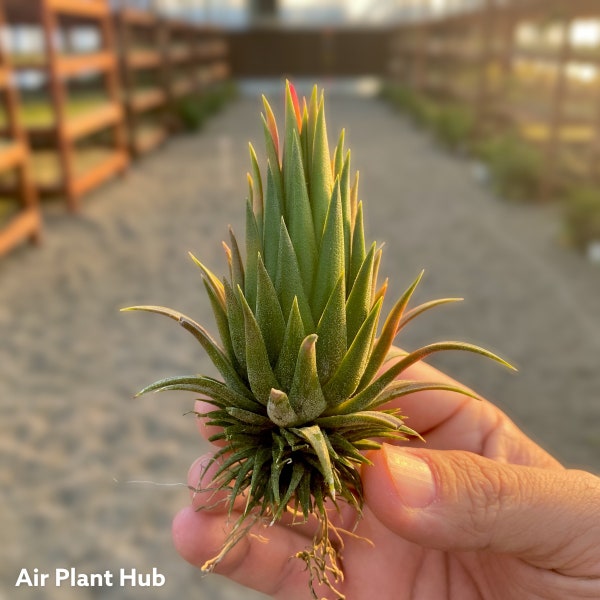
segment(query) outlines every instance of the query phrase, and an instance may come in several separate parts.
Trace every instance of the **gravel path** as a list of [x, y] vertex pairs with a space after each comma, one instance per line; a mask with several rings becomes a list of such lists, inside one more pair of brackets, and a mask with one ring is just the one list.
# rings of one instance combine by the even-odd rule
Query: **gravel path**
[[[118, 313], [119, 307], [139, 303], [165, 304], [186, 312], [201, 322], [212, 323], [198, 272], [186, 255], [189, 249], [220, 273], [225, 268], [220, 245], [229, 222], [241, 233], [248, 139], [262, 147], [258, 98], [243, 98], [212, 121], [201, 135], [179, 138], [134, 167], [125, 179], [112, 183], [88, 199], [81, 214], [74, 217], [55, 209], [48, 210], [45, 245], [38, 250], [24, 247], [0, 261], [0, 468], [1, 499], [0, 600], [16, 598], [97, 600], [258, 598], [216, 577], [204, 577], [177, 557], [170, 543], [170, 519], [188, 499], [185, 488], [127, 482], [134, 480], [174, 483], [184, 481], [189, 463], [204, 450], [189, 416], [190, 398], [174, 393], [131, 400], [134, 391], [162, 376], [211, 370], [195, 341], [168, 320], [151, 315]], [[372, 99], [331, 95], [327, 114], [332, 135], [345, 125], [354, 165], [360, 169], [369, 238], [386, 242], [382, 272], [391, 276], [390, 298], [398, 295], [424, 267], [427, 271], [418, 299], [464, 295], [466, 302], [423, 316], [400, 341], [406, 347], [446, 338], [464, 339], [490, 347], [513, 361], [521, 370], [517, 376], [475, 356], [455, 355], [435, 361], [500, 405], [521, 427], [568, 464], [600, 471], [600, 271], [559, 245], [559, 226], [553, 208], [516, 206], [500, 202], [473, 180], [469, 162], [443, 153], [422, 133]], [[155, 567], [168, 579], [162, 588], [13, 588], [22, 567], [49, 572], [60, 566], [90, 573], [136, 568], [143, 573]]]

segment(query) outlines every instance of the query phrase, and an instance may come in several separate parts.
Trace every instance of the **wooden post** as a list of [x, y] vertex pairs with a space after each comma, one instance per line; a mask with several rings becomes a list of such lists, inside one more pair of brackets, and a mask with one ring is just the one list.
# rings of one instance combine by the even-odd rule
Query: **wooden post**
[[590, 179], [594, 185], [600, 185], [600, 165], [598, 164], [600, 161], [600, 84], [597, 83], [598, 90], [596, 103], [598, 108], [597, 109], [594, 127], [593, 139], [590, 151], [590, 162], [589, 167]]
[[61, 77], [58, 68], [59, 57], [55, 42], [55, 33], [58, 28], [58, 18], [47, 2], [43, 1], [40, 4], [40, 19], [44, 35], [44, 41], [47, 58], [47, 68], [48, 82], [54, 110], [59, 158], [62, 174], [63, 188], [69, 209], [75, 212], [79, 207], [78, 202], [71, 183], [74, 179], [73, 156], [73, 143], [66, 134], [68, 94], [65, 83]]
[[478, 20], [479, 34], [479, 54], [477, 62], [477, 85], [474, 106], [475, 125], [474, 126], [476, 135], [481, 132], [485, 118], [489, 112], [490, 94], [489, 69], [493, 58], [495, 49], [493, 47], [496, 33], [494, 25], [497, 19], [496, 9], [494, 0], [486, 0], [485, 6], [482, 8], [480, 16]]
[[510, 87], [513, 74], [516, 29], [518, 24], [518, 20], [510, 7], [506, 11], [501, 24], [501, 38], [500, 69], [503, 80], [500, 86], [500, 93], [505, 99], [510, 91]]
[[[138, 157], [162, 144], [167, 136], [167, 129], [165, 108], [168, 98], [168, 79], [166, 36], [166, 20], [159, 16], [155, 10], [128, 9], [123, 5], [115, 14], [116, 25], [119, 34], [118, 39], [121, 73], [121, 78], [124, 82], [124, 102], [127, 119], [127, 141], [131, 155]], [[152, 111], [161, 111], [160, 118], [161, 123], [150, 132], [143, 127], [143, 117]], [[158, 79], [151, 88], [141, 89], [138, 85], [141, 72], [150, 73]], [[151, 40], [151, 48], [135, 49], [134, 30], [142, 34], [146, 40]]]
[[[0, 254], [2, 254], [24, 239], [28, 239], [35, 244], [39, 244], [41, 240], [42, 225], [37, 192], [34, 185], [31, 166], [31, 158], [26, 136], [20, 122], [19, 107], [19, 94], [10, 76], [12, 69], [4, 48], [0, 43], [0, 64], [1, 94], [7, 117], [7, 131], [11, 144], [0, 157], [0, 165], [3, 170], [16, 170], [17, 191], [21, 205], [21, 211], [0, 232]], [[6, 26], [3, 7], [0, 1], [0, 25], [2, 29]]]
[[[99, 26], [103, 51], [110, 52], [113, 59], [113, 63], [111, 68], [103, 72], [103, 77], [108, 93], [109, 98], [112, 102], [121, 104], [122, 100], [121, 95], [121, 84], [119, 74], [119, 70], [116, 41], [112, 25], [110, 13], [107, 13], [100, 21]], [[114, 127], [116, 150], [125, 154], [127, 151], [127, 137], [125, 119], [121, 119]]]
[[409, 81], [415, 92], [419, 93], [423, 91], [426, 83], [426, 76], [428, 57], [427, 53], [430, 36], [430, 25], [425, 21], [416, 25], [416, 43], [414, 50], [413, 66], [411, 70]]
[[549, 125], [549, 132], [545, 154], [544, 174], [540, 183], [540, 196], [541, 200], [547, 200], [555, 189], [556, 179], [557, 160], [561, 143], [561, 128], [563, 124], [564, 112], [564, 106], [568, 90], [567, 65], [571, 55], [571, 47], [570, 32], [572, 17], [568, 16], [562, 21], [563, 37], [557, 61], [558, 72], [551, 101], [551, 109]]
[[593, 185], [600, 185], [600, 112], [600, 71], [597, 71], [596, 76], [595, 85], [597, 89], [596, 94], [596, 104], [597, 108], [595, 117], [593, 138], [590, 149], [589, 168], [590, 179]]

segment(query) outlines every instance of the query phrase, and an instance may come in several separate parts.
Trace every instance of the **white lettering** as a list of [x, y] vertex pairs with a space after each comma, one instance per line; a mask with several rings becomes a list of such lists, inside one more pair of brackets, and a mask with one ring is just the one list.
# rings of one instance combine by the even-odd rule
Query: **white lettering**
[[[77, 572], [77, 568], [71, 567], [69, 568], [55, 568], [54, 573], [54, 583], [56, 587], [92, 587], [113, 586], [113, 572], [108, 570], [104, 572], [84, 573]], [[167, 578], [154, 567], [151, 572], [138, 572], [137, 568], [126, 569], [121, 567], [119, 583], [121, 587], [161, 587], [165, 585]], [[46, 587], [48, 580], [52, 577], [50, 573], [39, 572], [38, 568], [31, 569], [21, 568], [15, 583], [15, 587]]]
[[166, 580], [165, 576], [163, 574], [159, 573], [157, 569], [153, 567], [153, 587], [161, 587], [165, 584]]
[[112, 586], [113, 584], [112, 579], [113, 575], [108, 569], [103, 573], [77, 573], [75, 568], [66, 569], [64, 568], [57, 568], [55, 572], [55, 583], [57, 587], [61, 587], [61, 584], [68, 581], [68, 585], [71, 587], [79, 587]]
[[130, 573], [127, 574], [125, 569], [121, 567], [120, 572], [120, 586], [125, 587], [127, 581], [129, 581], [131, 586], [134, 587], [136, 586], [136, 568], [131, 569]]
[[[55, 583], [57, 587], [60, 587], [63, 581], [71, 580], [71, 586], [75, 585], [74, 584], [74, 569], [57, 568], [55, 572]], [[73, 573], [73, 578], [71, 575], [71, 570]]]
[[20, 572], [17, 580], [14, 587], [18, 587], [24, 585], [31, 587], [45, 587], [47, 581], [50, 575], [47, 573], [39, 573], [38, 568], [34, 568], [33, 573], [33, 580], [26, 567], [22, 568]]
[[120, 583], [121, 587], [125, 587], [128, 583], [132, 587], [140, 586], [141, 587], [161, 587], [166, 584], [166, 579], [164, 575], [157, 571], [159, 570], [154, 566], [151, 573], [138, 573], [135, 568], [128, 570], [124, 569], [120, 569]]

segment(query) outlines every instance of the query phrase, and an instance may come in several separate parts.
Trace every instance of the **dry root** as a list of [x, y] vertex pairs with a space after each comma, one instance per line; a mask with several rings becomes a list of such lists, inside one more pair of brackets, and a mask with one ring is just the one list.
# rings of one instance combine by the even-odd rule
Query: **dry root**
[[[336, 600], [345, 600], [345, 595], [338, 589], [337, 585], [343, 583], [344, 577], [342, 562], [342, 551], [344, 546], [340, 531], [332, 525], [326, 513], [318, 515], [318, 528], [313, 539], [312, 546], [298, 553], [294, 556], [304, 561], [309, 575], [309, 584], [312, 596], [315, 600], [319, 599], [314, 586], [327, 586], [336, 596]], [[331, 534], [335, 537], [332, 543]]]

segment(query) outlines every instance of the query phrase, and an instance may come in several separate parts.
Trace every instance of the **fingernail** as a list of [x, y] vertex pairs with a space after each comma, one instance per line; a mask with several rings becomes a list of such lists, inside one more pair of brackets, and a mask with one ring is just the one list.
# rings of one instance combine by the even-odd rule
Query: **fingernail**
[[434, 480], [429, 465], [424, 461], [410, 452], [398, 447], [388, 445], [384, 445], [388, 468], [393, 482], [401, 501], [409, 508], [425, 508], [433, 502], [436, 493]]

